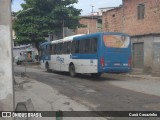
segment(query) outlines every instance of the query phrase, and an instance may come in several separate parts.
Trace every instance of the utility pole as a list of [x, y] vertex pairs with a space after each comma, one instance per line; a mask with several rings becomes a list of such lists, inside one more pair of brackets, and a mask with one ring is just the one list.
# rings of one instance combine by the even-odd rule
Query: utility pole
[[[93, 10], [94, 6], [92, 4], [91, 8], [92, 6], [92, 17], [91, 30], [94, 30], [93, 29]], [[93, 32], [94, 31], [92, 31], [92, 32]]]
[[[13, 111], [14, 109], [14, 103], [13, 86], [13, 75], [12, 58], [12, 41], [11, 32], [12, 28], [11, 21], [11, 0], [0, 0], [0, 111]], [[13, 118], [0, 118], [0, 119], [5, 120], [13, 120]]]
[[63, 20], [62, 27], [63, 35], [63, 39], [65, 37], [64, 28], [64, 17]]

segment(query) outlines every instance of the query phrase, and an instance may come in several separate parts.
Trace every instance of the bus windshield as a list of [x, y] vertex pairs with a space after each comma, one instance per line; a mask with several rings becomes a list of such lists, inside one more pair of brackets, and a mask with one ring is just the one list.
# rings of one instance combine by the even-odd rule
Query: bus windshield
[[107, 48], [128, 48], [130, 42], [130, 38], [128, 36], [120, 35], [103, 35], [103, 39], [104, 43]]

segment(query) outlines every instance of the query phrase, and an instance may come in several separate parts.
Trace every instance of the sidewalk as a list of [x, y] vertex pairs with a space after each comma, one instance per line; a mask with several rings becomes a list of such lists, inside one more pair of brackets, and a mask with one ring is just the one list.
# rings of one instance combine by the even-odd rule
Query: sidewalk
[[130, 90], [143, 93], [146, 94], [160, 96], [160, 77], [154, 77], [150, 75], [147, 75], [143, 74], [141, 70], [136, 70], [138, 71], [134, 71], [130, 73], [122, 74], [110, 74], [110, 76], [113, 76], [118, 78], [119, 77], [123, 77], [123, 80], [121, 81], [110, 81], [110, 84], [115, 85], [115, 86]]
[[156, 80], [160, 80], [160, 77], [155, 77], [150, 74], [144, 74], [142, 69], [133, 68], [132, 71], [132, 72], [124, 74], [120, 74], [124, 76], [139, 78], [144, 79]]
[[[26, 105], [29, 110], [27, 111], [60, 111], [58, 110], [67, 111], [91, 111], [91, 109], [71, 99], [66, 96], [62, 95], [63, 94], [58, 93], [58, 91], [51, 87], [47, 85], [37, 81], [33, 79], [30, 79], [26, 77], [15, 76], [16, 85], [14, 86], [15, 92], [15, 105], [17, 105], [17, 103], [22, 102], [27, 103]], [[64, 118], [63, 120], [102, 120], [106, 120], [105, 118], [97, 117], [99, 118], [93, 117], [95, 118], [86, 117], [88, 118], [78, 118], [72, 117], [74, 118]], [[55, 120], [53, 119], [58, 120], [55, 118], [51, 118], [47, 117], [49, 118], [31, 118], [28, 120]], [[23, 110], [21, 106], [21, 111]]]

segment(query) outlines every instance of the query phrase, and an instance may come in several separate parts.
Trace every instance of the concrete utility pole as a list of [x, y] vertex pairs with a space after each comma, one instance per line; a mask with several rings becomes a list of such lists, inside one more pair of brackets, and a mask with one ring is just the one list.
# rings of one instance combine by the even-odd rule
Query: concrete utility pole
[[93, 16], [93, 10], [94, 6], [92, 4], [91, 8], [92, 6], [92, 20], [91, 27], [92, 31], [91, 31], [93, 34], [93, 28], [94, 30], [93, 23], [93, 18], [94, 14]]
[[[12, 43], [11, 38], [12, 40], [11, 33], [12, 28], [11, 25], [11, 0], [0, 0], [0, 111], [12, 111], [14, 110], [13, 93], [13, 79], [12, 56]], [[8, 120], [12, 120], [12, 118], [0, 118], [1, 119]]]

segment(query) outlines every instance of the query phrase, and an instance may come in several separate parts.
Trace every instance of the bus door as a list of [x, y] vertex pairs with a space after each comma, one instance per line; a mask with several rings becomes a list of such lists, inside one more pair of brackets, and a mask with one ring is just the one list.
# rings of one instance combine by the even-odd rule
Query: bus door
[[45, 60], [50, 60], [50, 44], [47, 44], [45, 50], [46, 48], [45, 53]]

